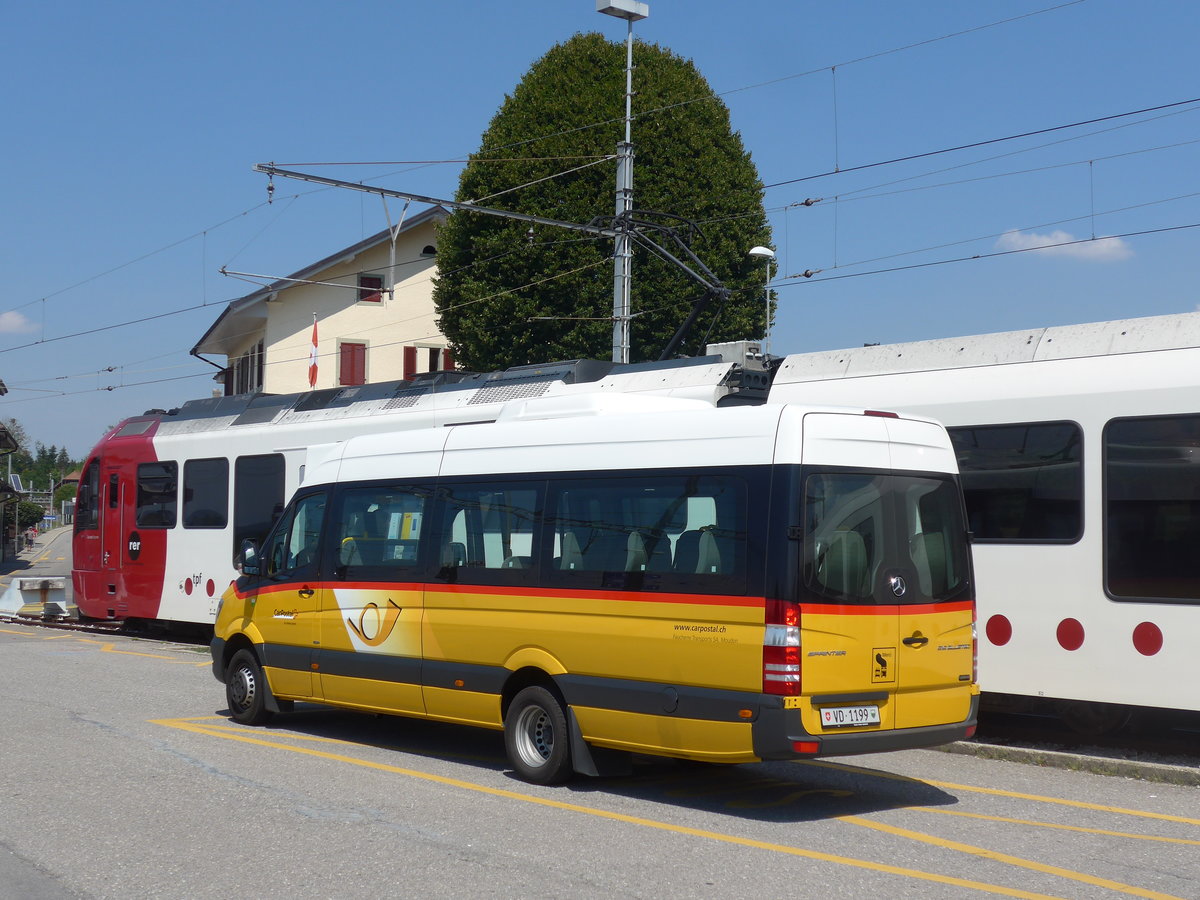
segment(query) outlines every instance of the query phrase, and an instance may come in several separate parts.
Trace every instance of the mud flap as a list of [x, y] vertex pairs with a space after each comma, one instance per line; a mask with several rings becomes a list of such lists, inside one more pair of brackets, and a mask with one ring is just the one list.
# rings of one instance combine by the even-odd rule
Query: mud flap
[[574, 771], [579, 774], [595, 777], [604, 776], [616, 776], [632, 774], [632, 754], [624, 751], [593, 747], [584, 740], [581, 729], [572, 708], [568, 707], [567, 712], [570, 735], [571, 758]]

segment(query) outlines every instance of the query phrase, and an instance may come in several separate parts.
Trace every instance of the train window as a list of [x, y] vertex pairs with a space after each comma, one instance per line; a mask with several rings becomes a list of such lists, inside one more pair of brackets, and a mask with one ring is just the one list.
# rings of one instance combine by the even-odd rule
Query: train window
[[178, 463], [168, 461], [139, 464], [137, 468], [137, 498], [135, 520], [138, 527], [155, 528], [172, 528], [176, 525], [177, 507]]
[[440, 568], [444, 577], [464, 583], [497, 584], [534, 583], [538, 561], [535, 527], [539, 516], [539, 487], [527, 484], [503, 485], [476, 485], [466, 484], [449, 487], [444, 504], [445, 515], [442, 531]]
[[959, 464], [970, 529], [976, 540], [1003, 542], [1076, 542], [1082, 535], [1082, 433], [1078, 425], [1068, 421], [949, 428]]
[[234, 520], [232, 553], [236, 559], [243, 540], [252, 539], [260, 545], [284, 506], [285, 471], [283, 454], [269, 454], [265, 455], [238, 457], [234, 467]]
[[747, 488], [745, 480], [735, 476], [663, 475], [658, 476], [565, 480], [551, 486], [553, 512], [550, 563], [545, 572], [552, 583], [609, 589], [745, 593], [747, 569]]
[[1104, 561], [1107, 592], [1114, 599], [1200, 603], [1200, 571], [1195, 564], [1195, 548], [1200, 545], [1200, 414], [1112, 420], [1104, 429]]
[[425, 514], [430, 492], [424, 489], [383, 485], [347, 488], [338, 498], [332, 533], [337, 577], [353, 580], [367, 578], [374, 580], [411, 579], [422, 560], [421, 543]]
[[188, 460], [184, 466], [183, 499], [182, 517], [184, 528], [225, 528], [228, 522], [229, 465], [225, 458]]
[[99, 519], [99, 498], [100, 480], [99, 463], [94, 459], [87, 467], [79, 483], [76, 505], [75, 531], [98, 529]]

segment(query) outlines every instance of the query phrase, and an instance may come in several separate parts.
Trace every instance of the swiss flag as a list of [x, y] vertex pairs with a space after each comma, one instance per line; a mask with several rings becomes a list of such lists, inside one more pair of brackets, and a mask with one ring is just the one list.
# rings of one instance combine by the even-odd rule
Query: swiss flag
[[313, 328], [312, 333], [308, 375], [310, 389], [315, 389], [317, 379], [318, 367], [318, 341], [317, 318], [315, 312], [313, 315]]

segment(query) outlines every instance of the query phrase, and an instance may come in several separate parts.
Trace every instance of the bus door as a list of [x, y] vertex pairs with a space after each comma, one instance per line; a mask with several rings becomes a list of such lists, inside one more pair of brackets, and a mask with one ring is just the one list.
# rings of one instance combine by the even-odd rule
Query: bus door
[[885, 575], [885, 589], [896, 598], [898, 621], [897, 667], [898, 683], [896, 726], [906, 728], [960, 721], [969, 717], [975, 673], [974, 601], [965, 523], [959, 489], [950, 477], [891, 476], [895, 517], [902, 537], [893, 571]]
[[326, 518], [327, 496], [324, 490], [296, 496], [268, 536], [260, 553], [260, 574], [251, 586], [254, 621], [263, 637], [263, 663], [273, 692], [290, 697], [321, 697], [315, 683], [314, 672], [319, 646], [319, 614], [323, 600], [321, 582], [321, 537]]
[[422, 622], [424, 611], [424, 575], [429, 564], [420, 538], [432, 492], [422, 489], [391, 485], [347, 486], [336, 493], [325, 552], [331, 574], [323, 600], [318, 668], [324, 700], [395, 712], [425, 713], [422, 692]]
[[969, 716], [973, 676], [973, 613], [963, 520], [958, 492], [950, 476], [920, 477], [869, 472], [831, 471], [807, 473], [804, 489], [805, 544], [803, 565], [806, 599], [801, 620], [802, 685], [815, 710], [815, 725], [824, 733], [854, 727], [911, 728], [963, 720]]

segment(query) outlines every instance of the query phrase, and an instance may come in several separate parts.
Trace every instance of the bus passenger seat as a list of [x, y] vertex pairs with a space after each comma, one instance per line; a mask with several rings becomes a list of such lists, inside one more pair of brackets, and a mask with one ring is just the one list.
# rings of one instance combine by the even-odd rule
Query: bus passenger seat
[[869, 595], [867, 556], [865, 544], [861, 535], [856, 530], [835, 531], [823, 559], [818, 560], [817, 580], [833, 593], [852, 598], [863, 598]]
[[624, 571], [630, 572], [643, 571], [647, 568], [648, 556], [642, 536], [637, 531], [629, 533], [626, 542], [626, 555], [624, 567]]
[[357, 545], [357, 540], [352, 537], [346, 537], [342, 542], [339, 551], [339, 565], [346, 566], [361, 565], [362, 561]]
[[655, 531], [641, 535], [647, 558], [645, 568], [649, 571], [671, 571], [672, 565], [670, 542], [666, 534], [660, 531]]
[[452, 541], [445, 544], [442, 550], [441, 566], [444, 568], [455, 568], [463, 566], [466, 560], [466, 552], [465, 545], [461, 542]]
[[919, 586], [926, 596], [935, 597], [944, 593], [947, 589], [947, 582], [952, 576], [947, 568], [948, 564], [944, 536], [939, 532], [926, 532], [914, 536], [912, 547], [913, 562], [918, 575]]
[[689, 530], [680, 534], [676, 541], [673, 569], [678, 572], [692, 574], [720, 574], [722, 570], [720, 549], [715, 538], [710, 530]]
[[701, 532], [698, 544], [696, 572], [707, 574], [720, 574], [722, 570], [722, 564], [720, 550], [716, 539], [711, 531], [706, 530]]
[[580, 550], [578, 541], [574, 533], [566, 530], [561, 536], [561, 553], [558, 563], [558, 568], [566, 570], [582, 568], [582, 554]]

